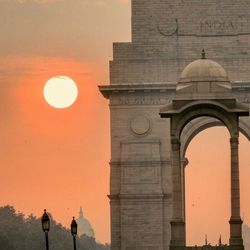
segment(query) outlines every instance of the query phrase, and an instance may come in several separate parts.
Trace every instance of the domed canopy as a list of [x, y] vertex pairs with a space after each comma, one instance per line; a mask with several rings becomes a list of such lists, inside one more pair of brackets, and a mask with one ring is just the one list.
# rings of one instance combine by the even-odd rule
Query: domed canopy
[[179, 81], [179, 83], [189, 82], [214, 81], [222, 81], [224, 82], [229, 81], [228, 77], [224, 69], [221, 65], [216, 62], [209, 59], [199, 59], [192, 62], [186, 66], [181, 75]]
[[177, 87], [177, 93], [195, 93], [199, 94], [225, 92], [231, 91], [231, 84], [227, 75], [227, 74], [222, 66], [216, 62], [205, 57], [205, 52], [203, 51], [202, 55], [202, 59], [195, 60], [186, 66], [181, 75], [178, 82]]

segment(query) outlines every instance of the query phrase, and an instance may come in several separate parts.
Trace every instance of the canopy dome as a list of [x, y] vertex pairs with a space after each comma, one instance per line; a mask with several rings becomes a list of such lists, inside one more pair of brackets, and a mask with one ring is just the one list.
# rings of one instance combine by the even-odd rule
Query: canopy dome
[[179, 81], [180, 83], [189, 82], [211, 81], [221, 81], [226, 82], [224, 81], [229, 81], [227, 74], [222, 66], [216, 62], [212, 60], [208, 59], [199, 59], [192, 62], [186, 66], [181, 75]]
[[225, 91], [231, 89], [231, 84], [227, 74], [223, 67], [215, 61], [205, 58], [205, 52], [202, 53], [202, 59], [195, 60], [186, 66], [180, 76], [177, 86], [177, 91], [183, 90], [187, 91], [198, 92], [218, 92]]

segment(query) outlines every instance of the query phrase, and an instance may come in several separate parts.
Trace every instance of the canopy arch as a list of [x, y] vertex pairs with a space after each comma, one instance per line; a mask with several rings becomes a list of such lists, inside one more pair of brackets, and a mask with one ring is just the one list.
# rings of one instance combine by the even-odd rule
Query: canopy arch
[[218, 120], [227, 127], [228, 130], [231, 136], [232, 137], [237, 136], [238, 130], [237, 125], [236, 127], [237, 121], [236, 116], [232, 114], [231, 116], [228, 115], [229, 111], [228, 113], [227, 107], [225, 107], [219, 103], [215, 102], [207, 101], [197, 101], [187, 105], [183, 108], [180, 111], [179, 115], [174, 116], [171, 121], [171, 136], [175, 138], [180, 138], [183, 130], [186, 126], [188, 123], [197, 118], [201, 117], [206, 116], [217, 119]]
[[[207, 116], [203, 116], [205, 117], [199, 117], [194, 119], [187, 124], [182, 131], [181, 136], [181, 158], [185, 158], [187, 148], [194, 137], [204, 130], [208, 128], [214, 127], [217, 126], [225, 126], [221, 121], [216, 118]], [[250, 142], [250, 130], [246, 122], [241, 118], [239, 120], [239, 130]]]
[[[185, 219], [185, 208], [184, 201], [185, 197], [184, 176], [184, 163], [183, 159], [188, 145], [195, 135], [206, 128], [219, 125], [223, 125], [228, 129], [230, 136], [231, 158], [231, 204], [230, 231], [230, 247], [236, 247], [237, 250], [243, 250], [242, 228], [242, 221], [240, 215], [239, 169], [238, 153], [239, 133], [240, 132], [239, 121], [240, 116], [249, 116], [249, 107], [239, 102], [233, 94], [231, 84], [223, 68], [218, 64], [213, 61], [206, 59], [204, 51], [201, 59], [190, 63], [184, 70], [177, 85], [176, 96], [171, 103], [160, 110], [160, 114], [162, 118], [170, 118], [172, 170], [173, 202], [173, 217], [171, 223], [171, 236], [170, 249], [175, 250], [186, 245]], [[194, 121], [199, 121], [190, 130], [186, 129], [190, 123], [194, 125]], [[247, 127], [241, 126], [245, 134], [250, 134], [245, 131]]]

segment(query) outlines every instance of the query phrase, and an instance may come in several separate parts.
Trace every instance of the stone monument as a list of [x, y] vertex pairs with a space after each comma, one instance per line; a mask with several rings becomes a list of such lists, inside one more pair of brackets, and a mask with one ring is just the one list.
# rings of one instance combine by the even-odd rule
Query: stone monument
[[[184, 203], [185, 190], [184, 185], [184, 168], [187, 163], [185, 153], [191, 139], [201, 131], [212, 126], [225, 125], [220, 117], [207, 115], [202, 117], [198, 116], [183, 127], [179, 140], [179, 156], [177, 164], [171, 131], [170, 118], [161, 118], [159, 112], [164, 116], [163, 108], [171, 105], [182, 91], [176, 91], [177, 81], [180, 89], [187, 83], [182, 82], [180, 77], [186, 65], [200, 57], [201, 49], [205, 49], [208, 57], [222, 65], [218, 68], [227, 73], [221, 75], [231, 80], [223, 86], [215, 84], [214, 88], [230, 90], [226, 95], [230, 95], [234, 103], [249, 105], [250, 95], [250, 19], [250, 2], [246, 0], [231, 1], [213, 0], [204, 1], [196, 0], [185, 1], [181, 0], [172, 1], [168, 0], [132, 0], [132, 42], [124, 43], [114, 43], [113, 50], [113, 59], [110, 63], [110, 85], [100, 86], [100, 91], [110, 102], [111, 136], [110, 187], [111, 237], [111, 250], [168, 250], [170, 246], [185, 246], [185, 206], [178, 207], [178, 213], [183, 213], [180, 228], [174, 226], [176, 207]], [[239, 130], [250, 140], [250, 121], [248, 117], [239, 117]], [[235, 222], [231, 220], [232, 234], [241, 232], [241, 223], [236, 230]], [[209, 86], [197, 84], [197, 89], [209, 91]], [[174, 168], [176, 164], [180, 167], [177, 178]], [[237, 141], [231, 138], [232, 147], [236, 147]], [[234, 116], [241, 115], [236, 108]], [[243, 105], [244, 114], [247, 114], [246, 107]], [[230, 243], [235, 242], [231, 234]], [[181, 244], [177, 244], [176, 237], [180, 240]], [[239, 243], [240, 249], [243, 244]]]
[[186, 125], [191, 121], [199, 117], [212, 117], [217, 119], [223, 123], [228, 130], [230, 135], [231, 155], [231, 204], [230, 231], [230, 249], [244, 249], [242, 235], [242, 221], [240, 213], [240, 196], [239, 173], [239, 152], [238, 148], [239, 140], [239, 116], [249, 116], [249, 106], [238, 102], [235, 96], [232, 92], [232, 87], [225, 71], [219, 64], [214, 61], [205, 58], [205, 53], [203, 50], [202, 58], [191, 63], [184, 69], [177, 84], [176, 94], [171, 103], [161, 109], [160, 114], [162, 118], [170, 118], [171, 124], [170, 129], [171, 143], [172, 171], [173, 213], [171, 223], [171, 236], [170, 249], [182, 249], [186, 246], [185, 231], [185, 219], [184, 182], [184, 170], [181, 160], [181, 134]]

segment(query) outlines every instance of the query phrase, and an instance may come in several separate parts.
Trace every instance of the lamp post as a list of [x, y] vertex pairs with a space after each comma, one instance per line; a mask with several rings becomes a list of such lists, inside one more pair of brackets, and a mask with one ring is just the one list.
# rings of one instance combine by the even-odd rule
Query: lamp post
[[49, 250], [48, 235], [48, 234], [50, 227], [50, 220], [48, 214], [46, 213], [46, 209], [44, 209], [44, 213], [41, 219], [42, 224], [42, 228], [45, 234], [46, 246], [46, 250]]
[[76, 242], [77, 228], [77, 224], [75, 218], [74, 216], [71, 224], [71, 233], [73, 237], [74, 249], [75, 250], [76, 250]]

